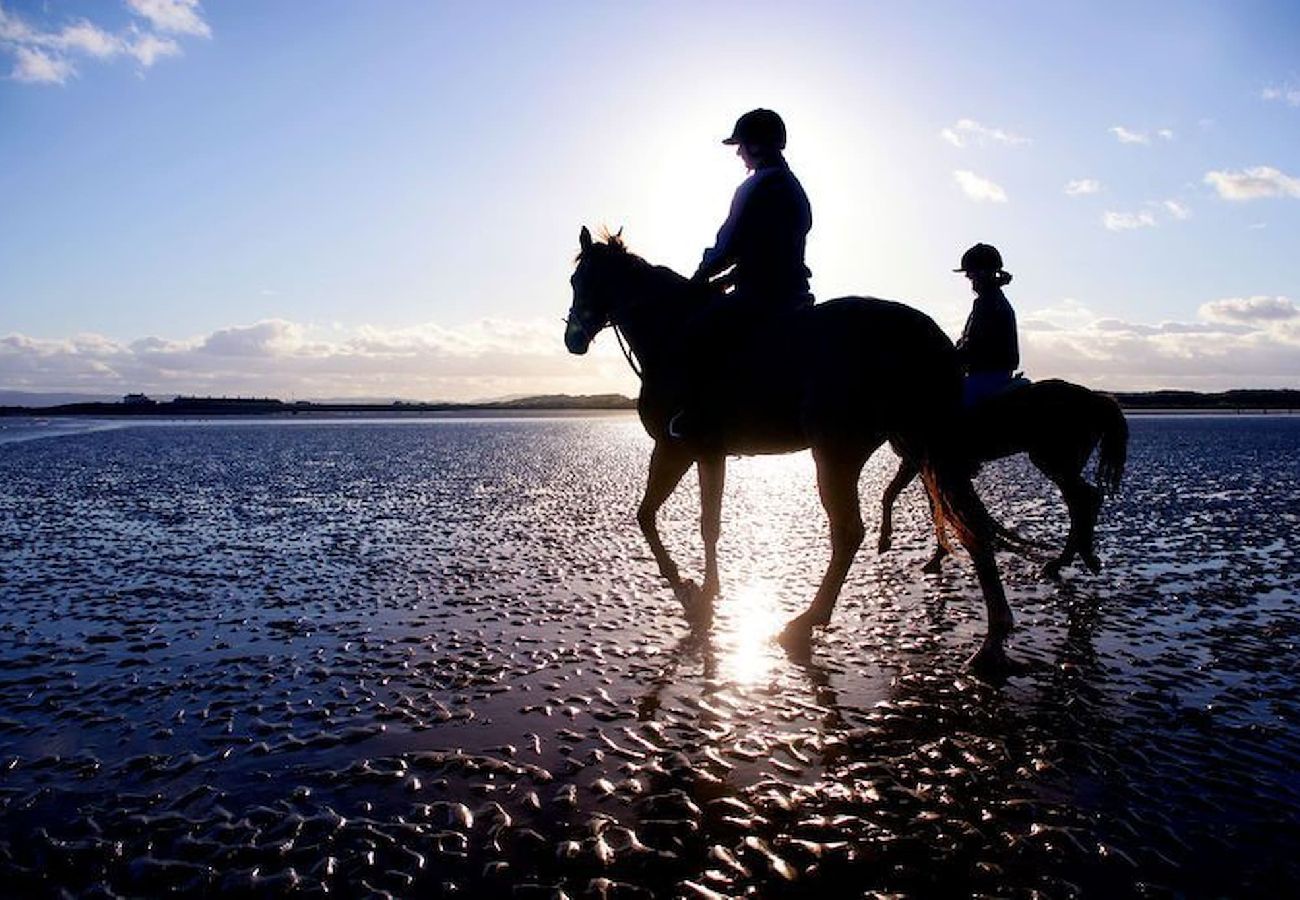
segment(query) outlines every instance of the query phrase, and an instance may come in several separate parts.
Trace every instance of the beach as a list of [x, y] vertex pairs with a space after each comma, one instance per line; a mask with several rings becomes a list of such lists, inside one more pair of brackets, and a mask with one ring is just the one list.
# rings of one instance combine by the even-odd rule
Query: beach
[[[1041, 559], [1002, 553], [998, 560], [1018, 625], [1007, 651], [1027, 669], [1002, 686], [979, 682], [963, 666], [983, 635], [983, 601], [962, 552], [936, 577], [920, 573], [933, 539], [919, 485], [908, 488], [895, 511], [894, 551], [875, 553], [880, 497], [897, 461], [886, 449], [871, 459], [860, 485], [869, 536], [810, 660], [790, 660], [770, 638], [810, 600], [830, 549], [808, 454], [730, 462], [720, 552], [723, 591], [711, 629], [691, 631], [634, 523], [651, 442], [630, 414], [608, 416], [117, 424], [0, 443], [0, 875], [12, 896], [85, 895], [770, 897], [961, 893], [1263, 895], [1300, 882], [1294, 850], [1300, 831], [1300, 563], [1300, 418], [1293, 416], [1132, 416], [1128, 473], [1099, 522], [1100, 574], [1070, 567], [1058, 583], [1040, 577]], [[1058, 492], [1022, 458], [986, 466], [977, 485], [998, 520], [1057, 547], [1067, 520]], [[660, 515], [666, 541], [687, 574], [699, 575], [698, 493], [689, 478]]]

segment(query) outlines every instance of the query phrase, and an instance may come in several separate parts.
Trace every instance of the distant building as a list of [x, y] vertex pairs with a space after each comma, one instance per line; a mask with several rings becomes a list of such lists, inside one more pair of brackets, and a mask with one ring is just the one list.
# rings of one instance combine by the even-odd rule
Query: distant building
[[151, 406], [157, 403], [142, 393], [130, 393], [123, 397], [122, 404], [130, 406]]

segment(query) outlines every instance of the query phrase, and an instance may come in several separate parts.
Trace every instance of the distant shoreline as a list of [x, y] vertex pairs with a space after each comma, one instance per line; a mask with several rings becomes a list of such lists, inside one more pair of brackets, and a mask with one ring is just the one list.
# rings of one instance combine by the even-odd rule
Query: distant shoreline
[[[430, 403], [399, 401], [388, 403], [285, 401], [273, 398], [178, 397], [167, 401], [155, 401], [139, 394], [126, 396], [123, 401], [70, 403], [48, 406], [0, 406], [0, 416], [17, 417], [70, 416], [104, 418], [134, 417], [157, 418], [180, 418], [225, 416], [328, 417], [358, 416], [443, 417], [468, 414], [478, 416], [517, 416], [521, 414], [563, 415], [567, 414], [628, 411], [636, 409], [636, 400], [617, 394], [589, 395], [547, 395], [484, 403]], [[1193, 413], [1246, 414], [1293, 414], [1300, 410], [1300, 389], [1263, 390], [1245, 389], [1214, 393], [1179, 391], [1123, 392], [1112, 394], [1127, 413], [1158, 415]]]

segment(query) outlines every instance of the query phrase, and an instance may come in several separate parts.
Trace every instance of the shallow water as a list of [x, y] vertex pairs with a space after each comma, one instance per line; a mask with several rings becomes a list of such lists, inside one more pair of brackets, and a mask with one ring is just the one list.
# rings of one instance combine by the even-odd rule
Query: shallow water
[[[962, 666], [983, 631], [983, 604], [964, 558], [936, 577], [919, 574], [931, 542], [918, 487], [899, 500], [893, 553], [877, 557], [869, 539], [809, 663], [791, 662], [769, 638], [808, 601], [829, 551], [807, 455], [730, 464], [721, 555], [724, 590], [711, 631], [691, 635], [632, 521], [650, 444], [629, 416], [565, 419], [128, 427], [0, 445], [0, 893], [425, 895], [432, 896], [859, 896], [864, 893], [1261, 894], [1300, 881], [1300, 677], [1297, 542], [1300, 489], [1300, 418], [1135, 418], [1125, 490], [1102, 511], [1100, 576], [1070, 569], [1060, 584], [1041, 581], [1036, 560], [1004, 555], [1001, 567], [1019, 623], [1009, 650], [1030, 669], [1000, 689], [969, 678]], [[1001, 520], [1056, 545], [1065, 535], [1060, 497], [1026, 462], [989, 466], [980, 489]], [[687, 571], [699, 571], [695, 489], [688, 482], [660, 515], [667, 542]], [[862, 481], [869, 530], [895, 461], [886, 450], [871, 461]]]

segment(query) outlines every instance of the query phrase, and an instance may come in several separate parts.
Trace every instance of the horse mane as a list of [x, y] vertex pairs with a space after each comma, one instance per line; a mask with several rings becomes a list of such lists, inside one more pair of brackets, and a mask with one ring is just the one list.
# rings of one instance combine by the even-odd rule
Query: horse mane
[[[593, 242], [592, 247], [602, 247], [614, 252], [624, 255], [641, 262], [645, 262], [643, 259], [630, 251], [626, 242], [621, 236], [622, 228], [615, 232], [611, 232], [607, 226], [601, 225], [597, 233], [597, 240]], [[580, 250], [574, 259], [575, 263], [581, 260], [584, 251]]]
[[599, 236], [605, 245], [614, 250], [632, 255], [621, 235], [623, 230], [621, 226], [617, 232], [611, 233], [608, 227], [602, 225], [599, 231]]

